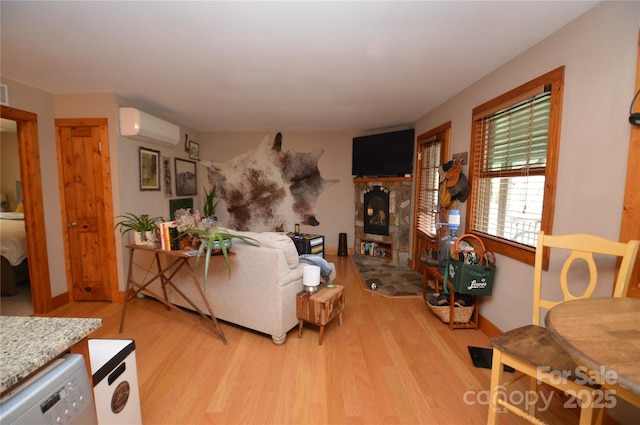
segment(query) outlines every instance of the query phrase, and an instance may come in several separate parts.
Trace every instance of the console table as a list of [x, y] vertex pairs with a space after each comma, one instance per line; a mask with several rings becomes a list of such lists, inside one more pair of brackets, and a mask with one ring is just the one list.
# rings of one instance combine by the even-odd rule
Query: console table
[[[224, 344], [228, 343], [224, 334], [218, 324], [217, 320], [200, 284], [194, 270], [189, 263], [189, 259], [193, 257], [193, 251], [171, 250], [163, 250], [141, 245], [126, 245], [130, 252], [130, 258], [128, 270], [127, 284], [123, 304], [119, 332], [122, 334], [128, 301], [134, 296], [140, 294], [154, 298], [173, 310], [182, 313], [202, 326], [217, 335], [223, 340]], [[182, 267], [187, 267], [192, 278], [192, 282], [196, 287], [206, 307], [207, 312], [202, 311], [172, 282], [173, 278]], [[137, 251], [153, 253], [154, 259], [147, 269], [144, 282], [136, 282], [133, 275], [134, 256]], [[168, 285], [193, 307], [200, 317], [196, 317], [168, 301], [166, 289]], [[156, 280], [160, 281], [163, 294], [157, 294], [147, 287]], [[171, 258], [169, 264], [163, 268], [160, 258], [161, 255]], [[221, 256], [213, 256], [212, 260], [216, 258], [224, 258]], [[156, 270], [152, 270], [155, 263]]]

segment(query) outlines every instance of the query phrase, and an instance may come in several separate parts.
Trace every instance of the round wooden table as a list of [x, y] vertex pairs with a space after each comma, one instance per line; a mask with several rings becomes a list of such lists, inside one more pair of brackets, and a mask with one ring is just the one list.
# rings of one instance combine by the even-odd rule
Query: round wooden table
[[551, 334], [575, 360], [579, 364], [594, 372], [604, 386], [615, 389], [618, 395], [637, 405], [640, 403], [640, 299], [630, 298], [587, 298], [561, 303], [549, 310], [545, 320], [546, 326]]

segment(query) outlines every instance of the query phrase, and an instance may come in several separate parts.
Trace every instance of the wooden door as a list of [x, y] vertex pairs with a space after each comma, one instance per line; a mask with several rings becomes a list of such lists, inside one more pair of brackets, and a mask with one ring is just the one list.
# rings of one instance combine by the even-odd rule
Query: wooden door
[[[640, 240], [640, 127], [632, 126], [630, 140], [628, 158], [625, 192], [622, 213], [622, 219], [620, 235], [620, 240], [624, 242], [634, 239]], [[633, 297], [640, 298], [640, 253], [639, 253], [633, 270], [628, 292], [628, 296]], [[635, 88], [636, 92], [640, 89], [640, 34], [638, 40], [638, 53]], [[637, 113], [640, 112], [640, 102], [637, 101], [633, 108], [633, 112]]]
[[107, 119], [87, 119], [67, 120], [56, 120], [56, 131], [59, 154], [62, 212], [65, 237], [65, 256], [67, 260], [67, 273], [70, 289], [74, 300], [108, 301], [114, 299], [113, 294], [117, 293], [117, 272], [115, 272], [114, 250], [115, 244], [111, 203], [111, 190], [108, 153]]
[[0, 105], [0, 114], [3, 118], [12, 120], [17, 122], [18, 144], [24, 211], [24, 215], [29, 263], [29, 274], [34, 314], [40, 314], [46, 313], [57, 307], [52, 299], [51, 292], [44, 212], [42, 197], [42, 181], [40, 161], [37, 114], [2, 105]]

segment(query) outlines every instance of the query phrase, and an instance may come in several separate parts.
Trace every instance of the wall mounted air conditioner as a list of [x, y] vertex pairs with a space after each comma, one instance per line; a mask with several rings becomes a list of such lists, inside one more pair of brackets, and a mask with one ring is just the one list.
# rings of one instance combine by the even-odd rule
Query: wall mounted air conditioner
[[121, 107], [119, 110], [120, 132], [121, 136], [127, 137], [142, 141], [160, 144], [175, 146], [180, 142], [180, 130], [178, 126], [150, 115], [135, 108], [129, 107]]

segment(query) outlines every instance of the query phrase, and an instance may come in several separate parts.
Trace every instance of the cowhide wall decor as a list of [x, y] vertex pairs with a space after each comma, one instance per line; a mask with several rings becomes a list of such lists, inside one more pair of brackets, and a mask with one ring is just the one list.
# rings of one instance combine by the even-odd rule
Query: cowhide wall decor
[[317, 198], [325, 188], [339, 182], [339, 180], [326, 180], [321, 177], [317, 164], [325, 150], [319, 149], [309, 153], [282, 152], [282, 136], [279, 132], [271, 142], [266, 135], [256, 148], [223, 162], [201, 161], [208, 169], [208, 178], [211, 184], [215, 184], [218, 196], [226, 202], [230, 217], [229, 228], [240, 230], [261, 231], [273, 231], [277, 229], [292, 229], [295, 222], [314, 226], [318, 225], [316, 206]]

